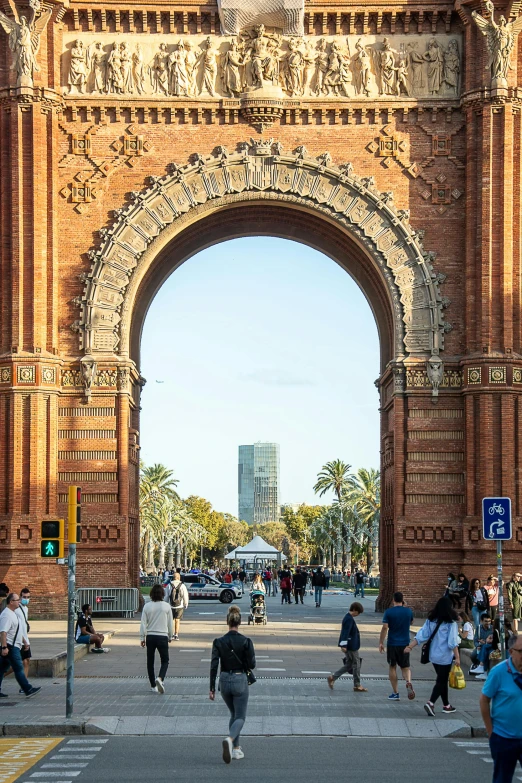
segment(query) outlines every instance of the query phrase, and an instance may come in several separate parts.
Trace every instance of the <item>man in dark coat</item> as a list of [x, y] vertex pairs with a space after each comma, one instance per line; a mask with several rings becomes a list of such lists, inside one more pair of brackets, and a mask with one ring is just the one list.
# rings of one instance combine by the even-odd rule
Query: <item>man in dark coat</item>
[[362, 686], [360, 682], [360, 658], [359, 654], [360, 644], [360, 634], [355, 620], [364, 610], [362, 604], [358, 602], [351, 603], [349, 611], [343, 619], [338, 645], [345, 654], [344, 661], [344, 665], [332, 675], [329, 675], [327, 679], [329, 687], [333, 689], [335, 681], [342, 675], [348, 673], [353, 674], [354, 691], [359, 692], [367, 692], [367, 689]]

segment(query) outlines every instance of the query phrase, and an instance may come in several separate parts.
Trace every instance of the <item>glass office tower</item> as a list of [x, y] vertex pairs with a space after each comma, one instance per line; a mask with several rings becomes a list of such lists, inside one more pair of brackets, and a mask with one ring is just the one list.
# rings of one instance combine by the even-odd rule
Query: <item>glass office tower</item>
[[239, 503], [238, 518], [245, 521], [250, 525], [279, 520], [280, 515], [279, 496], [279, 473], [280, 465], [278, 444], [257, 442], [256, 444], [239, 446], [238, 473], [238, 493]]

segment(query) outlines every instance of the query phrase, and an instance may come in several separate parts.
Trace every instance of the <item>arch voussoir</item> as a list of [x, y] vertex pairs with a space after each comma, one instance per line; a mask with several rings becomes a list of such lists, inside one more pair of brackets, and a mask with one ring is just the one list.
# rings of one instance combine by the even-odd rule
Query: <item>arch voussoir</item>
[[291, 153], [284, 153], [281, 145], [270, 140], [240, 144], [238, 153], [230, 153], [221, 146], [213, 156], [195, 155], [192, 162], [184, 166], [172, 164], [164, 177], [150, 177], [150, 187], [134, 194], [132, 203], [117, 211], [117, 218], [111, 228], [101, 230], [102, 246], [89, 252], [92, 264], [81, 300], [81, 317], [77, 325], [82, 353], [101, 358], [105, 353], [127, 355], [133, 298], [141, 280], [160, 249], [189, 221], [242, 199], [271, 199], [319, 213], [343, 228], [366, 252], [381, 273], [392, 305], [395, 336], [394, 358], [399, 361], [409, 357], [429, 359], [438, 356], [443, 347], [445, 328], [439, 284], [442, 278], [433, 271], [434, 254], [424, 251], [421, 234], [410, 227], [408, 210], [397, 209], [391, 192], [378, 192], [372, 177], [357, 177], [350, 164], [335, 166], [327, 152], [313, 159], [302, 146]]

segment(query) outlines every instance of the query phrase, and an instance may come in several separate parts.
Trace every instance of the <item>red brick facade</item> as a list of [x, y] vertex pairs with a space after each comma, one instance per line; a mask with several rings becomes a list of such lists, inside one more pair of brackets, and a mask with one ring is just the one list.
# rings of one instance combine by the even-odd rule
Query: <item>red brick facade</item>
[[[69, 54], [76, 38], [94, 42], [167, 40], [172, 50], [181, 36], [219, 36], [217, 5], [191, 2], [167, 5], [159, 1], [148, 5], [93, 2], [47, 3], [53, 14], [41, 36], [34, 86], [18, 86], [6, 37], [0, 30], [0, 580], [47, 596], [41, 611], [62, 612], [66, 587], [64, 568], [39, 559], [39, 521], [66, 514], [67, 485], [80, 484], [84, 492], [83, 540], [79, 550], [78, 584], [136, 586], [138, 566], [139, 334], [149, 303], [164, 279], [191, 254], [219, 240], [243, 235], [272, 234], [306, 242], [328, 253], [358, 280], [373, 308], [381, 336], [382, 541], [383, 600], [399, 587], [419, 607], [429, 603], [451, 569], [481, 576], [495, 568], [494, 546], [481, 540], [480, 498], [497, 494], [511, 496], [516, 521], [513, 541], [505, 546], [507, 569], [521, 566], [522, 525], [521, 468], [522, 370], [520, 160], [522, 125], [517, 88], [521, 46], [516, 42], [506, 87], [491, 88], [486, 45], [469, 12], [479, 4], [409, 3], [366, 6], [305, 3], [305, 33], [353, 47], [360, 35], [375, 48], [388, 36], [400, 56], [422, 35], [420, 50], [429, 52], [429, 39], [458, 42], [461, 65], [459, 95], [451, 95], [449, 75], [441, 95], [361, 94], [288, 97], [247, 110], [238, 97], [123, 94], [69, 91]], [[430, 357], [443, 360], [443, 372], [435, 383], [426, 363]], [[84, 355], [96, 361], [91, 378], [79, 362]], [[252, 125], [266, 109], [274, 124]], [[305, 169], [310, 182], [298, 180]]]

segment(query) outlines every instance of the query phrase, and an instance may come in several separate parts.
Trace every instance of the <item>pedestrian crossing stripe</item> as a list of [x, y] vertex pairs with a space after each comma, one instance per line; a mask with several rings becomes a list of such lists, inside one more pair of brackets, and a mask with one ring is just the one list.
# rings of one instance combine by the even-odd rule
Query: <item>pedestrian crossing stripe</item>
[[64, 738], [0, 738], [0, 783], [13, 783], [24, 773], [32, 767], [58, 745], [62, 742]]

